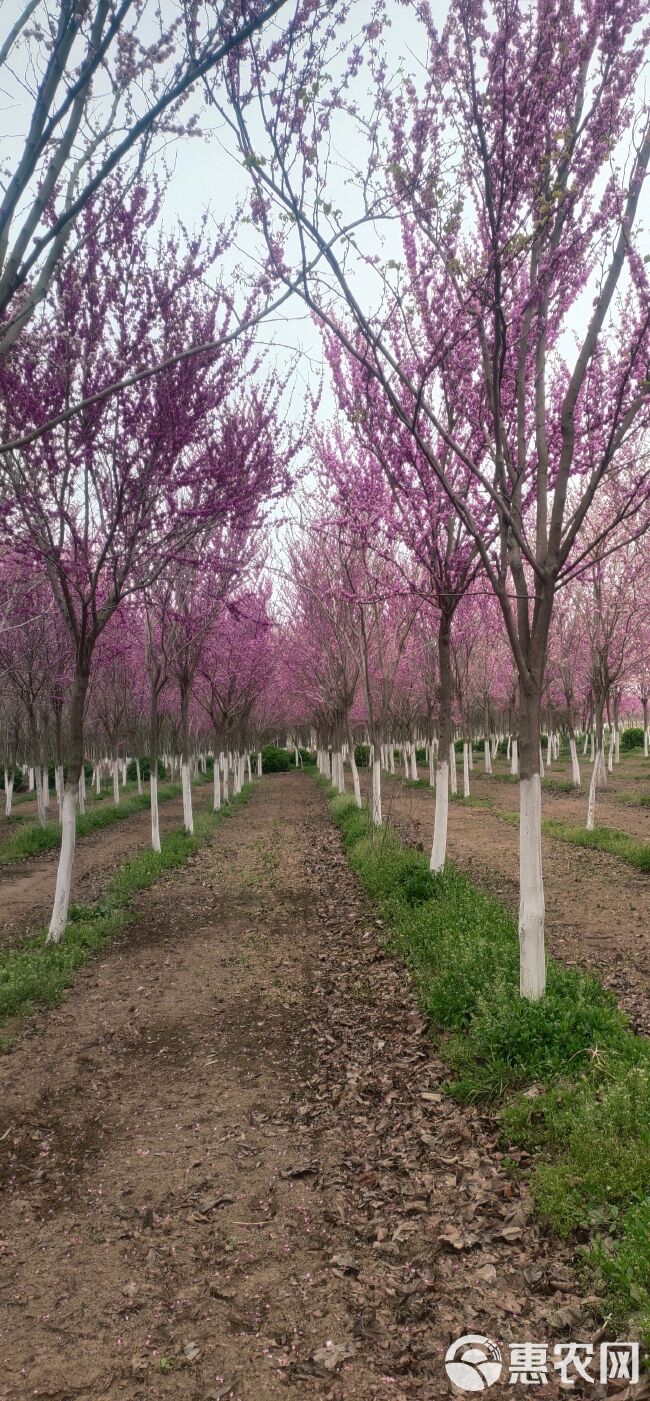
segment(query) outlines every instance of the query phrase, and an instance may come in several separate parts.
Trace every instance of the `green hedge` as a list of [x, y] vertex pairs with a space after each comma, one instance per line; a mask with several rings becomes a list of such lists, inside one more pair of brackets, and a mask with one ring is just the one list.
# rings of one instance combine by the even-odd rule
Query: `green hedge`
[[621, 732], [620, 743], [621, 750], [628, 751], [638, 748], [643, 748], [644, 740], [644, 733], [642, 727], [629, 727]]
[[289, 750], [273, 745], [268, 745], [262, 748], [262, 769], [263, 773], [286, 772], [290, 770], [295, 761]]

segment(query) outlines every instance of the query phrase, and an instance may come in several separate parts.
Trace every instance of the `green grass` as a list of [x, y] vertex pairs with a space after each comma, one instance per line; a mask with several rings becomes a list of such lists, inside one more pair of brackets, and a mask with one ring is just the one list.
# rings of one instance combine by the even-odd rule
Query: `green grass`
[[[59, 848], [61, 837], [61, 828], [59, 822], [49, 822], [43, 829], [38, 822], [23, 825], [21, 820], [17, 830], [6, 840], [0, 844], [0, 865]], [[149, 793], [138, 795], [136, 791], [116, 804], [112, 802], [104, 806], [92, 807], [82, 815], [77, 814], [76, 831], [77, 840], [151, 807]], [[158, 796], [160, 804], [179, 796], [183, 792], [180, 784], [159, 785]], [[202, 777], [192, 786], [199, 786], [208, 780]]]
[[627, 805], [645, 808], [650, 808], [650, 793], [637, 794], [625, 791], [618, 794], [612, 794], [611, 796], [616, 798], [623, 803]]
[[62, 941], [56, 945], [45, 945], [45, 933], [33, 939], [23, 939], [14, 947], [0, 953], [0, 1019], [28, 1012], [36, 1005], [50, 1005], [56, 1002], [73, 981], [76, 969], [85, 963], [93, 953], [126, 929], [135, 916], [133, 900], [138, 893], [154, 884], [164, 872], [180, 867], [209, 840], [218, 824], [229, 817], [252, 793], [253, 785], [246, 785], [241, 793], [216, 813], [207, 808], [195, 814], [193, 836], [181, 830], [166, 834], [161, 841], [162, 852], [143, 851], [124, 864], [110, 880], [99, 903], [93, 906], [71, 905], [68, 924]]
[[633, 1033], [611, 994], [593, 976], [548, 960], [547, 994], [536, 1004], [521, 999], [518, 992], [519, 951], [516, 924], [512, 914], [452, 866], [432, 875], [426, 857], [405, 845], [394, 831], [384, 828], [372, 832], [367, 811], [355, 809], [352, 798], [343, 794], [332, 799], [329, 810], [340, 829], [350, 864], [384, 918], [390, 948], [407, 962], [434, 1038], [452, 1073], [448, 1091], [463, 1102], [489, 1102], [501, 1119], [505, 1144], [525, 1146], [535, 1157], [530, 1184], [540, 1217], [561, 1236], [575, 1239], [593, 1292], [594, 1277], [602, 1294], [602, 1311], [615, 1326], [632, 1327], [650, 1345], [650, 1065], [650, 1043]]
[[[552, 838], [588, 849], [595, 849], [615, 856], [626, 864], [642, 872], [650, 872], [650, 843], [633, 837], [618, 829], [600, 825], [589, 832], [586, 828], [573, 826], [555, 819], [542, 819], [542, 833]], [[519, 813], [499, 811], [498, 816], [512, 825], [519, 825]]]
[[541, 786], [543, 790], [554, 794], [570, 796], [582, 796], [584, 792], [583, 788], [574, 784], [571, 779], [559, 779], [552, 777], [544, 777], [541, 781]]

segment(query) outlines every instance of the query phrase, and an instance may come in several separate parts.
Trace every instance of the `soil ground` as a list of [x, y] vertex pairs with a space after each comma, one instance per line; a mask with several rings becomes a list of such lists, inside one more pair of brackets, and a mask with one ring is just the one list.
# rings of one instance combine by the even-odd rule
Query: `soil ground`
[[[597, 970], [639, 1030], [650, 1035], [650, 878], [615, 857], [544, 836], [542, 841], [549, 950], [565, 961]], [[518, 904], [518, 828], [500, 817], [498, 813], [518, 811], [518, 786], [482, 774], [482, 757], [476, 756], [470, 784], [472, 796], [491, 803], [489, 809], [451, 803], [449, 813], [449, 857], [483, 887], [513, 908]], [[627, 755], [608, 780], [608, 792], [597, 797], [597, 823], [618, 828], [644, 840], [650, 840], [650, 809], [636, 808], [623, 802], [619, 794], [650, 792], [650, 761]], [[434, 801], [433, 791], [382, 776], [384, 819], [397, 825], [408, 839], [429, 852], [433, 833]], [[544, 791], [542, 795], [542, 816], [584, 827], [587, 798]], [[570, 778], [569, 764], [554, 764], [546, 775], [558, 779]], [[584, 780], [587, 784], [591, 768], [584, 764]], [[462, 791], [462, 759], [459, 768], [459, 791]], [[428, 776], [421, 766], [420, 777]], [[499, 771], [507, 772], [502, 762]]]
[[[274, 1401], [287, 1395], [299, 1401], [436, 1401], [452, 1394], [442, 1363], [449, 1342], [470, 1331], [511, 1341], [589, 1340], [593, 1333], [568, 1252], [532, 1222], [525, 1188], [507, 1175], [491, 1119], [451, 1103], [441, 1091], [446, 1072], [433, 1053], [404, 972], [382, 949], [380, 924], [364, 903], [316, 785], [305, 774], [271, 775], [193, 861], [141, 897], [138, 919], [126, 936], [86, 967], [60, 1007], [36, 1015], [27, 1034], [0, 1063], [0, 1165], [3, 1267], [0, 1285], [0, 1395], [3, 1401], [105, 1397], [112, 1401]], [[496, 1383], [490, 1396], [528, 1395], [530, 1389]], [[544, 1401], [561, 1394], [551, 1374]]]
[[[57, 849], [25, 859], [0, 867], [0, 948], [16, 943], [17, 937], [34, 935], [40, 932], [49, 919], [53, 901], [59, 853]], [[129, 857], [149, 846], [151, 839], [151, 813], [147, 809], [79, 839], [75, 854], [71, 897], [74, 902], [91, 904], [98, 900], [112, 873]], [[159, 812], [161, 835], [182, 825], [182, 798], [176, 798], [160, 803]], [[204, 801], [204, 793], [199, 789], [194, 796], [195, 803]]]

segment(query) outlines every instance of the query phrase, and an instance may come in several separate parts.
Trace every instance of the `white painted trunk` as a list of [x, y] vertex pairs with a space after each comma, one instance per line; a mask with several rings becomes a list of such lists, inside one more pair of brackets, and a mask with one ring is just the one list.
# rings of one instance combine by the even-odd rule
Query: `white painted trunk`
[[546, 762], [547, 768], [551, 766], [553, 754], [553, 734], [549, 731], [547, 738], [547, 743]]
[[613, 766], [613, 758], [615, 742], [615, 730], [612, 728], [610, 732], [608, 754], [607, 767], [609, 772], [612, 772]]
[[516, 776], [519, 770], [518, 757], [518, 740], [513, 737], [511, 745], [511, 775]]
[[62, 836], [53, 909], [46, 942], [50, 944], [57, 944], [63, 936], [67, 922], [70, 898], [76, 831], [75, 809], [77, 796], [74, 790], [64, 792], [62, 811]]
[[616, 764], [620, 764], [620, 729], [621, 728], [617, 727], [615, 733], [615, 738], [614, 761]]
[[223, 781], [223, 791], [222, 795], [224, 804], [229, 802], [229, 775], [227, 762], [224, 762], [222, 777]]
[[261, 751], [258, 751], [257, 756], [257, 777], [260, 778], [262, 777], [262, 755]]
[[252, 783], [252, 772], [251, 765], [250, 752], [247, 752], [246, 756], [247, 774], [248, 783]]
[[33, 791], [35, 786], [35, 772], [34, 767], [30, 766], [28, 770], [28, 791]]
[[392, 742], [389, 747], [389, 765], [390, 773], [393, 777], [395, 774], [395, 747]]
[[580, 786], [581, 778], [575, 738], [570, 735], [569, 743], [572, 771], [572, 781], [575, 786]]
[[436, 779], [435, 776], [435, 754], [433, 742], [431, 742], [429, 746], [429, 784], [431, 788], [435, 788]]
[[436, 778], [436, 792], [434, 826], [430, 864], [430, 870], [435, 871], [440, 871], [444, 868], [446, 855], [449, 796], [449, 764], [443, 760], [438, 762]]
[[161, 852], [161, 847], [158, 796], [158, 778], [157, 773], [152, 770], [150, 776], [150, 797], [151, 819], [151, 833], [152, 847], [155, 852]]
[[511, 737], [509, 734], [507, 741], [506, 760], [509, 761], [511, 756]]
[[648, 758], [649, 752], [648, 731], [646, 728], [644, 731], [644, 757]]
[[489, 739], [486, 735], [484, 742], [484, 762], [486, 775], [492, 773], [491, 748]]
[[407, 748], [406, 744], [403, 744], [401, 754], [402, 752], [402, 759], [404, 770], [404, 776], [407, 781], [409, 777], [409, 772], [408, 757]]
[[412, 743], [410, 753], [411, 779], [416, 782], [418, 777], [417, 766], [416, 748], [415, 744]]
[[600, 788], [607, 788], [607, 767], [605, 757], [604, 748], [597, 752], [595, 763], [595, 767], [597, 775], [597, 786]]
[[36, 792], [37, 810], [39, 823], [41, 827], [45, 827], [46, 823], [46, 817], [43, 793], [42, 776], [40, 766], [36, 766], [34, 770], [34, 784]]
[[361, 791], [358, 770], [354, 754], [354, 750], [351, 747], [350, 754], [350, 763], [352, 775], [353, 788], [355, 804], [358, 808], [362, 807]]
[[337, 784], [338, 790], [341, 794], [345, 792], [345, 773], [342, 753], [339, 751], [336, 756], [337, 760]]
[[112, 765], [113, 779], [113, 797], [114, 803], [118, 804], [120, 800], [119, 769], [118, 761], [114, 760]]
[[372, 821], [374, 826], [380, 826], [382, 822], [381, 791], [381, 765], [379, 759], [373, 759], [372, 770]]
[[469, 747], [466, 741], [463, 744], [463, 794], [464, 798], [469, 798], [470, 794], [470, 781], [469, 774], [470, 770], [469, 759]]
[[221, 804], [221, 789], [219, 764], [215, 756], [213, 771], [213, 811], [219, 811]]
[[589, 788], [587, 810], [586, 829], [591, 832], [594, 828], [595, 822], [596, 800], [596, 795], [598, 783], [598, 774], [599, 764], [594, 764], [592, 771]]
[[185, 831], [192, 835], [194, 829], [190, 770], [189, 763], [181, 762], [181, 774], [183, 805], [183, 818]]
[[136, 758], [136, 768], [137, 790], [138, 795], [142, 795], [143, 790], [139, 758]]
[[298, 748], [294, 744], [295, 766], [298, 767], [300, 760]]
[[97, 763], [95, 771], [95, 791], [98, 796], [101, 792], [101, 768], [99, 763]]
[[470, 741], [469, 746], [469, 766], [471, 772], [474, 766], [473, 743], [474, 742]]
[[542, 870], [541, 832], [541, 782], [538, 774], [520, 781], [520, 900], [519, 923], [520, 955], [520, 994], [529, 1000], [538, 1000], [544, 993], [546, 980], [544, 934], [545, 906]]
[[590, 740], [590, 762], [593, 764], [595, 760], [595, 736], [592, 730]]
[[14, 784], [14, 777], [9, 778], [7, 770], [5, 768], [4, 773], [5, 799], [5, 817], [10, 818], [12, 811], [12, 804]]
[[49, 773], [49, 769], [47, 766], [43, 766], [42, 771], [42, 780], [43, 802], [46, 813], [49, 808], [50, 804]]
[[456, 796], [457, 792], [457, 770], [455, 745], [453, 740], [450, 746], [450, 788], [452, 796]]

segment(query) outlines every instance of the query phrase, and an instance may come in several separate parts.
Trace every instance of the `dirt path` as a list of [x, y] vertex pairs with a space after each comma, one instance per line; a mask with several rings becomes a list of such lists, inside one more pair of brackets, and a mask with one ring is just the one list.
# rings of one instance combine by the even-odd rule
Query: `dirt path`
[[[34, 1033], [0, 1062], [3, 1266], [0, 1300], [0, 1396], [6, 1401], [77, 1398], [271, 1401], [284, 1396], [354, 1401], [431, 1401], [451, 1395], [441, 1359], [450, 1341], [470, 1330], [501, 1340], [590, 1338], [567, 1253], [530, 1223], [527, 1196], [504, 1174], [491, 1122], [448, 1101], [441, 1092], [444, 1070], [432, 1054], [403, 969], [382, 953], [377, 922], [365, 908], [318, 789], [306, 775], [277, 775], [262, 781], [249, 805], [220, 827], [211, 846], [143, 898], [140, 920], [126, 938], [85, 970], [62, 1006], [35, 1019]], [[515, 1396], [521, 1388], [498, 1384], [490, 1396]], [[543, 1394], [557, 1401], [554, 1380]]]
[[[597, 792], [596, 817], [598, 825], [613, 827], [641, 840], [650, 841], [650, 808], [637, 807], [622, 801], [618, 795], [622, 792], [648, 791], [648, 781], [635, 782], [625, 769], [623, 774], [608, 775], [608, 788]], [[496, 807], [508, 811], [519, 811], [519, 784], [500, 782], [484, 775], [476, 762], [470, 784], [472, 796], [488, 801]], [[587, 793], [577, 796], [542, 789], [542, 816], [581, 827], [586, 824]], [[549, 778], [562, 780], [571, 778], [569, 772], [557, 765], [547, 771]], [[584, 783], [588, 785], [591, 769], [586, 767], [583, 774]], [[462, 792], [462, 772], [459, 785]], [[426, 777], [425, 773], [421, 769], [421, 777]]]
[[[545, 837], [542, 841], [549, 950], [565, 961], [598, 970], [638, 1029], [650, 1036], [650, 878], [612, 856]], [[450, 805], [448, 856], [482, 886], [515, 909], [518, 903], [518, 828], [489, 810], [454, 804]], [[430, 791], [387, 778], [384, 783], [385, 820], [396, 822], [407, 838], [429, 852], [433, 832], [434, 798]], [[495, 802], [506, 810], [505, 793], [511, 794], [510, 809], [516, 806], [517, 788], [498, 783]], [[558, 816], [562, 813], [564, 798], [552, 799], [543, 794], [543, 816]], [[488, 789], [489, 779], [471, 786], [477, 796]]]
[[[32, 858], [27, 858], [0, 868], [0, 947], [13, 944], [19, 936], [37, 934], [49, 920], [54, 892], [59, 853], [57, 849]], [[97, 901], [112, 872], [129, 857], [150, 844], [151, 832], [151, 815], [147, 809], [80, 839], [76, 848], [71, 897], [74, 902], [89, 904]], [[182, 798], [176, 798], [159, 804], [161, 834], [182, 825]], [[208, 790], [199, 789], [194, 795], [195, 805], [203, 802]]]

